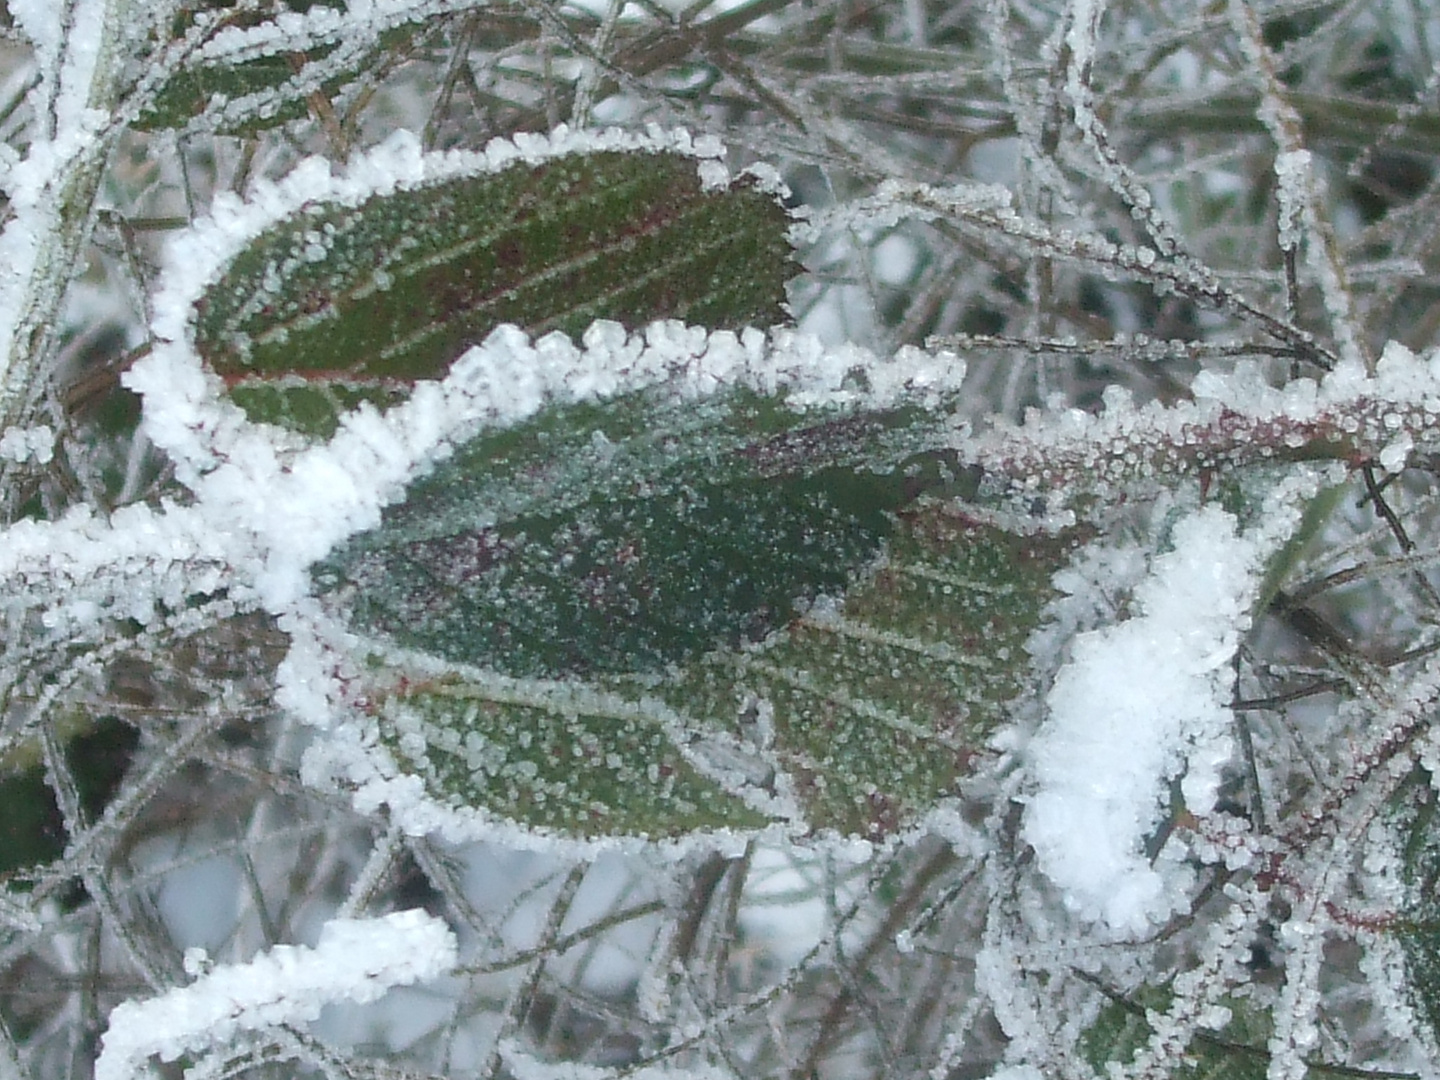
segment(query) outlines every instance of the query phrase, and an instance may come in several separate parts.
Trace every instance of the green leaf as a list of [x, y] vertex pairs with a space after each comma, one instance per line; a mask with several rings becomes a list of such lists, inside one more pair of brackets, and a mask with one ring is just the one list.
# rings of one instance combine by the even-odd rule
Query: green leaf
[[[1232, 996], [1222, 1000], [1229, 1017], [1220, 1030], [1198, 1029], [1185, 1049], [1185, 1061], [1169, 1072], [1175, 1080], [1266, 1080], [1272, 1055], [1267, 1044], [1275, 1028], [1270, 1012], [1250, 999]], [[1124, 996], [1106, 989], [1110, 1000], [1080, 1037], [1078, 1049], [1099, 1077], [1129, 1064], [1155, 1033], [1148, 1016], [1150, 1012], [1165, 1013], [1175, 997], [1169, 988], [1146, 985]], [[1355, 1069], [1311, 1060], [1307, 1062], [1308, 1075], [1321, 1078], [1355, 1077]]]
[[672, 400], [656, 390], [597, 405], [553, 408], [525, 426], [474, 440], [411, 491], [378, 529], [353, 541], [316, 572], [322, 587], [358, 630], [412, 651], [382, 656], [372, 698], [382, 741], [402, 770], [421, 776], [435, 801], [565, 835], [666, 837], [780, 821], [793, 830], [884, 838], [953, 796], [987, 739], [1031, 682], [1025, 643], [1053, 592], [1049, 577], [1068, 555], [1073, 537], [1016, 534], [943, 501], [965, 482], [946, 467], [947, 428], [935, 413], [913, 407], [788, 411], [780, 401], [737, 389], [700, 402]]
[[[277, 54], [256, 58], [240, 64], [219, 64], [181, 68], [160, 90], [151, 104], [137, 119], [134, 125], [138, 130], [151, 131], [185, 127], [204, 116], [211, 106], [263, 95], [272, 98], [262, 117], [258, 104], [241, 119], [215, 121], [216, 133], [231, 135], [251, 134], [304, 117], [307, 113], [306, 96], [296, 93], [285, 94], [287, 86], [298, 85], [305, 65], [295, 63], [288, 54]], [[323, 88], [327, 95], [339, 88], [333, 80]]]
[[378, 707], [387, 744], [406, 769], [423, 777], [430, 793], [447, 804], [481, 808], [532, 829], [578, 837], [633, 836], [661, 839], [721, 828], [752, 829], [766, 825], [770, 818], [714, 775], [705, 775], [673, 739], [674, 723], [652, 702], [634, 703], [578, 683], [495, 680], [409, 684], [401, 691], [380, 700]]
[[1429, 1027], [1432, 1037], [1440, 1037], [1440, 815], [1436, 815], [1440, 806], [1428, 771], [1418, 766], [1395, 798], [1395, 813], [1402, 840], [1402, 869], [1407, 886], [1407, 903], [1392, 926], [1405, 958], [1408, 990], [1418, 1015]]
[[735, 392], [703, 402], [672, 401], [656, 393], [635, 394], [610, 403], [553, 409], [518, 429], [476, 439], [411, 488], [405, 503], [386, 512], [383, 525], [336, 553], [318, 573], [322, 587], [350, 586], [352, 617], [359, 626], [455, 662], [482, 665], [520, 678], [657, 670], [720, 646], [757, 641], [819, 595], [844, 591], [851, 574], [871, 561], [895, 526], [894, 514], [926, 487], [946, 482], [935, 455], [942, 432], [929, 432], [918, 409], [864, 415], [800, 415], [751, 392]]
[[[1247, 1002], [1229, 999], [1230, 1020], [1222, 1032], [1198, 1031], [1186, 1051], [1187, 1063], [1171, 1071], [1176, 1080], [1265, 1080], [1270, 1055], [1265, 1045], [1272, 1026], [1268, 1015]], [[1082, 1035], [1078, 1047], [1097, 1075], [1105, 1075], [1109, 1064], [1127, 1065], [1154, 1034], [1147, 1017], [1147, 1009], [1163, 1013], [1173, 999], [1170, 990], [1146, 985], [1129, 997], [1113, 997]]]
[[[577, 336], [596, 319], [610, 319], [634, 328], [668, 317], [719, 329], [784, 323], [784, 286], [793, 270], [783, 207], [746, 178], [723, 190], [703, 190], [694, 159], [677, 152], [602, 152], [561, 156], [538, 165], [525, 164], [373, 196], [354, 208], [325, 203], [303, 209], [256, 237], [197, 304], [196, 349], [216, 372], [245, 390], [236, 396], [258, 420], [290, 420], [304, 431], [324, 427], [323, 410], [293, 395], [295, 377], [314, 387], [339, 381], [351, 394], [368, 385], [384, 398], [395, 385], [443, 375], [458, 354], [507, 321], [537, 336], [555, 329]], [[253, 386], [257, 380], [291, 380], [267, 398]]]
[[959, 790], [961, 782], [1031, 680], [1025, 642], [1054, 593], [1049, 581], [1073, 545], [1073, 536], [1020, 536], [938, 502], [926, 502], [898, 515], [882, 561], [846, 589], [839, 603], [821, 603], [754, 648], [713, 651], [645, 689], [688, 717], [693, 728], [744, 732], [750, 724], [762, 725], [767, 759], [789, 778], [808, 828], [879, 839], [906, 826]]

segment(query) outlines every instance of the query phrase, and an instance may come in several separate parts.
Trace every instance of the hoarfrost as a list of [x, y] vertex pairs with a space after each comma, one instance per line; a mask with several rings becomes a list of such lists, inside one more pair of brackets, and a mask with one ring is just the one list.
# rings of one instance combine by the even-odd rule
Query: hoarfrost
[[991, 1074], [990, 1080], [1043, 1080], [1044, 1074], [1037, 1068], [1031, 1065], [1013, 1065], [1002, 1067]]
[[1064, 40], [1070, 51], [1070, 62], [1067, 74], [1067, 91], [1075, 110], [1077, 127], [1088, 130], [1094, 122], [1088, 78], [1094, 61], [1099, 24], [1105, 8], [1104, 0], [1072, 0], [1067, 6], [1068, 29]]
[[1378, 459], [1381, 466], [1389, 472], [1398, 472], [1404, 467], [1407, 460], [1414, 447], [1414, 439], [1408, 432], [1404, 432], [1381, 450]]
[[[387, 414], [362, 405], [320, 446], [250, 423], [199, 363], [191, 341], [195, 301], [266, 226], [315, 200], [346, 203], [468, 172], [615, 147], [692, 152], [707, 187], [726, 182], [719, 143], [681, 133], [572, 133], [495, 142], [480, 153], [426, 154], [404, 133], [339, 170], [316, 158], [243, 200], [224, 198], [172, 247], [153, 322], [158, 346], [126, 379], [145, 399], [145, 432], [169, 454], [194, 499], [16, 523], [0, 534], [0, 582], [34, 651], [91, 640], [118, 618], [134, 618], [142, 634], [206, 626], [207, 612], [268, 610], [292, 641], [278, 678], [278, 704], [335, 740], [305, 761], [307, 781], [352, 783], [362, 812], [390, 804], [398, 829], [529, 842], [428, 802], [422, 783], [377, 756], [357, 692], [367, 647], [331, 618], [311, 592], [310, 566], [348, 536], [372, 526], [413, 480], [478, 432], [515, 423], [554, 403], [596, 401], [664, 381], [692, 399], [735, 385], [784, 396], [786, 406], [934, 401], [958, 386], [964, 367], [956, 356], [908, 349], [889, 361], [788, 333], [711, 333], [669, 322], [635, 333], [598, 322], [578, 342], [502, 329]], [[1120, 934], [1139, 934], [1183, 904], [1190, 877], [1180, 857], [1253, 870], [1269, 834], [1262, 821], [1210, 820], [1197, 840], [1179, 830], [1152, 865], [1144, 849], [1174, 781], [1189, 811], [1209, 813], [1228, 752], [1225, 673], [1267, 565], [1322, 477], [1306, 473], [1276, 496], [1278, 521], [1243, 527], [1220, 509], [1197, 510], [1174, 525], [1173, 548], [1146, 567], [1147, 548], [1094, 545], [1057, 584], [1069, 590], [1036, 652], [1047, 663], [1071, 651], [1047, 700], [1051, 714], [1028, 748], [1013, 728], [995, 740], [1031, 771], [1023, 833], [1074, 910]], [[1246, 0], [1230, 3], [1244, 64], [1261, 94], [1256, 114], [1275, 145], [1279, 247], [1305, 255], [1342, 362], [1324, 380], [1271, 385], [1254, 370], [1197, 378], [1192, 401], [1143, 408], [1112, 392], [1100, 417], [1074, 412], [976, 438], [956, 431], [956, 455], [1070, 513], [1082, 483], [1132, 497], [1266, 453], [1319, 451], [1396, 473], [1433, 452], [1440, 426], [1440, 367], [1393, 347], [1373, 366], [1363, 344], [1384, 337], [1351, 299], [1322, 184], [1285, 85]], [[1105, 0], [1069, 0], [1063, 21], [1000, 1], [987, 5], [1013, 127], [1029, 144], [1028, 176], [1060, 212], [1024, 217], [1004, 189], [886, 182], [877, 197], [812, 219], [795, 236], [843, 226], [874, 233], [904, 218], [936, 219], [1020, 253], [1080, 261], [1104, 277], [1128, 277], [1195, 297], [1326, 367], [1334, 358], [1294, 323], [1266, 318], [1204, 265], [1177, 252], [1154, 196], [1113, 152], [1100, 116], [1126, 119], [1090, 82], [1103, 63]], [[0, 239], [0, 372], [6, 397], [0, 463], [45, 464], [58, 455], [55, 431], [9, 405], [35, 380], [20, 368], [76, 266], [48, 264], [86, 207], [63, 199], [127, 118], [108, 115], [105, 66], [126, 52], [113, 0], [9, 0], [10, 18], [35, 47], [35, 88], [15, 117], [33, 127], [0, 154], [11, 217]], [[103, 1080], [147, 1070], [147, 1059], [246, 1043], [243, 1034], [310, 1018], [324, 1000], [365, 999], [453, 965], [456, 942], [440, 922], [414, 912], [379, 921], [330, 923], [316, 949], [281, 946], [249, 962], [208, 971], [201, 953], [184, 957], [193, 986], [115, 1009], [96, 1073]], [[210, 101], [188, 129], [252, 119], [325, 88], [388, 29], [477, 6], [475, 0], [337, 0], [204, 32], [208, 11], [156, 70], [150, 90], [178, 71], [219, 71], [263, 57], [307, 57], [284, 87]], [[1013, 1039], [1005, 1060], [1055, 1062], [1094, 1015], [1070, 1016], [1015, 971], [1015, 954], [1048, 974], [1109, 968], [1124, 993], [1152, 975], [1136, 951], [1086, 964], [1027, 882], [1002, 894], [990, 863], [992, 913], [976, 968], [975, 1010], [997, 1017]], [[1335, 890], [1291, 859], [1297, 893], [1317, 906], [1279, 929], [1285, 971], [1271, 1046], [1271, 1077], [1300, 1076], [1318, 1045], [1322, 951], [1332, 931], [1360, 940], [1371, 999], [1395, 1036], [1434, 1042], [1406, 992], [1405, 959], [1391, 934], [1326, 924]], [[1225, 1025], [1231, 989], [1250, 985], [1246, 945], [1275, 914], [1231, 879], [1210, 895], [1229, 908], [1195, 946], [1196, 963], [1167, 982], [1173, 1004], [1148, 1018], [1154, 1038], [1120, 1074], [1171, 1072], [1198, 1028]], [[1137, 243], [1080, 197], [1041, 138], [1067, 100], [1093, 162], [1075, 170], [1110, 187], [1151, 240]], [[734, 765], [736, 790], [752, 784], [742, 755], [773, 741], [773, 703], [758, 697], [744, 705], [746, 746], [718, 739], [690, 750], [716, 772]], [[1364, 920], [1402, 907], [1400, 856], [1372, 837], [1363, 862]], [[525, 1080], [608, 1080], [616, 1070], [543, 1061], [504, 1038], [492, 1063]], [[947, 809], [926, 820], [976, 857], [1001, 854], [996, 837]], [[1154, 70], [1177, 69], [1192, 92], [1236, 100], [1184, 43]], [[847, 93], [935, 80], [953, 91], [961, 70], [862, 77]], [[1036, 21], [1038, 58], [1053, 80], [1033, 93], [1019, 81], [1035, 60], [1009, 51]], [[713, 1077], [735, 1072], [685, 1064], [677, 1044], [673, 1065], [633, 1069], [625, 1075]], [[1432, 713], [1433, 685], [1397, 667], [1407, 707]], [[1375, 145], [1388, 145], [1433, 97], [1433, 77]], [[885, 931], [901, 955], [930, 951], [920, 924]], [[824, 119], [835, 153], [854, 154], [860, 125]], [[793, 83], [756, 81], [778, 102], [807, 100], [804, 72]], [[927, 12], [906, 0], [902, 32], [924, 46]], [[808, 617], [817, 625], [845, 628], [845, 612], [822, 596]], [[1200, 188], [1252, 180], [1184, 162]], [[992, 1080], [1034, 1080], [1055, 1070], [1017, 1063], [995, 1069]], [[1134, 618], [1104, 630], [1118, 609], [1098, 586], [1134, 596]], [[835, 905], [812, 912], [793, 939], [832, 922]], [[1379, 730], [1352, 758], [1394, 752]], [[1127, 15], [1111, 18], [1123, 41], [1145, 36]], [[97, 649], [71, 665], [101, 671], [108, 658]], [[476, 768], [489, 768], [491, 745], [472, 743]], [[3, 918], [35, 928], [29, 910], [6, 908]], [[1398, 753], [1385, 767], [1398, 777], [1412, 760]], [[731, 1030], [713, 1027], [698, 1059]], [[1434, 740], [1411, 755], [1434, 766]], [[597, 36], [589, 64], [611, 55]], [[508, 56], [526, 76], [523, 45]], [[596, 459], [614, 450], [597, 431]], [[1404, 1066], [1433, 1076], [1433, 1061]]]
[[315, 1020], [327, 1003], [343, 1000], [365, 1003], [379, 999], [388, 989], [440, 977], [456, 964], [458, 945], [446, 924], [417, 909], [366, 920], [334, 919], [325, 924], [316, 947], [279, 945], [246, 963], [214, 967], [188, 986], [176, 988], [148, 1000], [123, 1002], [111, 1012], [102, 1050], [95, 1064], [95, 1080], [123, 1080], [148, 1073], [144, 1063], [153, 1056], [170, 1062], [185, 1054], [228, 1043], [241, 1033]]
[[1229, 756], [1227, 662], [1237, 648], [1269, 544], [1239, 535], [1234, 517], [1221, 510], [1207, 507], [1183, 519], [1174, 527], [1172, 551], [1158, 557], [1134, 593], [1135, 618], [1078, 636], [1046, 699], [1049, 715], [1028, 749], [1036, 790], [1026, 805], [1024, 835], [1035, 850], [1040, 867], [1082, 917], [1103, 922], [1118, 935], [1138, 935], [1182, 908], [1191, 874], [1182, 866], [1161, 859], [1153, 866], [1144, 851], [1145, 839], [1159, 820], [1167, 781], [1179, 777], [1188, 809], [1203, 815], [1213, 808], [1222, 766]]
[[49, 426], [44, 424], [29, 428], [9, 427], [0, 436], [0, 457], [18, 463], [33, 460], [40, 464], [46, 464], [52, 459], [55, 440], [55, 433]]
[[1301, 234], [1302, 217], [1308, 204], [1310, 183], [1311, 155], [1308, 150], [1290, 150], [1277, 155], [1275, 169], [1277, 182], [1278, 218], [1278, 243], [1282, 250], [1292, 250], [1298, 245]]
[[1300, 1080], [1309, 1073], [1308, 1058], [1321, 1036], [1316, 1019], [1319, 1006], [1319, 979], [1324, 937], [1321, 927], [1303, 920], [1291, 919], [1280, 928], [1280, 942], [1287, 952], [1286, 981], [1274, 1011], [1275, 1029], [1268, 1043], [1272, 1057], [1267, 1069], [1267, 1080]]

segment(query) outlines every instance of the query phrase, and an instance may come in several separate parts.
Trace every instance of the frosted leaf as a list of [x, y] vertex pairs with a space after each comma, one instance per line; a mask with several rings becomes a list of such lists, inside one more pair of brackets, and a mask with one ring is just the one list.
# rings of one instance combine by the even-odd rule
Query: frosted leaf
[[331, 435], [341, 415], [365, 401], [383, 407], [402, 399], [415, 379], [440, 376], [460, 353], [505, 322], [539, 336], [556, 329], [578, 336], [597, 319], [616, 320], [634, 329], [665, 318], [683, 318], [716, 329], [783, 323], [784, 284], [793, 269], [784, 234], [786, 215], [780, 204], [748, 182], [702, 186], [689, 140], [683, 136], [569, 138], [563, 130], [546, 139], [492, 143], [482, 154], [419, 154], [410, 142], [398, 139], [352, 163], [343, 181], [302, 165], [279, 189], [262, 189], [243, 207], [228, 206], [178, 247], [207, 243], [207, 231], [224, 230], [209, 255], [214, 267], [200, 291], [185, 281], [175, 302], [163, 301], [156, 329], [174, 335], [170, 319], [193, 325], [194, 347], [250, 416], [314, 434]]
[[[454, 151], [443, 154], [423, 154], [413, 133], [400, 130], [376, 148], [354, 158], [342, 172], [333, 172], [325, 159], [305, 159], [281, 182], [260, 181], [244, 202], [222, 194], [205, 217], [166, 244], [167, 273], [156, 298], [153, 325], [158, 337], [172, 341], [183, 340], [194, 315], [192, 308], [260, 237], [313, 204], [353, 209], [379, 195], [498, 172], [516, 164], [538, 165], [566, 155], [613, 152], [700, 154], [687, 131], [573, 133], [562, 125], [546, 136], [491, 141], [483, 151]], [[713, 157], [717, 148], [707, 144], [706, 153]]]
[[944, 464], [934, 457], [949, 437], [923, 410], [793, 412], [779, 401], [745, 392], [712, 395], [697, 402], [660, 392], [546, 411], [533, 422], [467, 442], [385, 514], [383, 525], [336, 553], [320, 574], [330, 588], [344, 587], [356, 625], [459, 662], [485, 664], [517, 676], [649, 670], [720, 645], [754, 641], [793, 618], [801, 601], [839, 588], [877, 553], [899, 510], [924, 491], [945, 486]]
[[142, 130], [175, 128], [190, 132], [249, 134], [305, 116], [309, 96], [320, 92], [330, 99], [344, 93], [357, 76], [383, 59], [406, 36], [421, 31], [426, 18], [470, 5], [461, 0], [407, 0], [374, 4], [311, 4], [304, 10], [286, 10], [284, 4], [272, 18], [258, 11], [228, 19], [217, 33], [195, 18], [195, 13], [182, 10], [172, 32], [198, 38], [198, 48], [186, 49], [182, 60], [159, 87], [134, 125]]
[[353, 207], [311, 203], [254, 239], [204, 295], [196, 325], [197, 349], [221, 375], [297, 373], [409, 379], [440, 374], [455, 356], [504, 321], [538, 336], [555, 328], [577, 336], [599, 317], [637, 328], [662, 318], [681, 318], [716, 329], [782, 323], [783, 282], [791, 271], [781, 206], [742, 187], [702, 193], [692, 158], [671, 152], [594, 151], [381, 192]]
[[[1098, 1072], [1109, 1070], [1116, 1076], [1216, 1076], [1244, 1080], [1263, 1080], [1269, 1060], [1265, 1045], [1276, 1025], [1274, 1010], [1252, 995], [1231, 995], [1207, 1005], [1183, 999], [1178, 987], [1147, 984], [1105, 1004], [1080, 1037], [1079, 1047], [1086, 1061]], [[1338, 1078], [1347, 1074], [1345, 1068], [1331, 1068], [1311, 1058], [1310, 1076]], [[1192, 1023], [1177, 1024], [1172, 1016], [1177, 1011], [1188, 1013], [1191, 1008], [1199, 1010]]]
[[[330, 722], [337, 737], [312, 753], [309, 769], [355, 786], [366, 806], [386, 801], [407, 828], [462, 838], [501, 835], [527, 846], [551, 837], [585, 851], [644, 838], [710, 846], [731, 833], [769, 828], [884, 840], [918, 824], [960, 790], [966, 775], [1030, 678], [1024, 644], [1049, 593], [1048, 576], [1070, 545], [1066, 538], [1020, 537], [961, 515], [928, 508], [904, 513], [880, 567], [857, 577], [842, 599], [828, 598], [820, 613], [801, 615], [752, 646], [715, 648], [656, 667], [599, 669], [584, 680], [505, 677], [441, 657], [369, 650], [371, 675], [361, 678], [362, 715]], [[561, 629], [571, 648], [596, 649]], [[509, 661], [503, 650], [485, 657], [500, 667]]]

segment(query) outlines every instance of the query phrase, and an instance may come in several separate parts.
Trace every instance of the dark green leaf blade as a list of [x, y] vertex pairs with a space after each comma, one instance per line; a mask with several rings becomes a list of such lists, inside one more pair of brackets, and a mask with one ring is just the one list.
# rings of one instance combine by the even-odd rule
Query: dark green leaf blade
[[536, 335], [558, 329], [575, 335], [602, 317], [633, 327], [670, 317], [718, 329], [783, 323], [784, 282], [792, 272], [784, 209], [747, 179], [724, 190], [703, 190], [694, 159], [676, 152], [604, 152], [564, 155], [538, 165], [524, 164], [377, 195], [352, 208], [327, 204], [307, 208], [266, 231], [247, 247], [198, 305], [195, 346], [214, 370], [231, 380], [245, 375], [417, 379], [442, 375], [460, 351], [506, 321]]
[[653, 671], [718, 648], [759, 640], [820, 594], [843, 592], [853, 573], [870, 563], [895, 525], [894, 514], [926, 489], [946, 482], [936, 455], [944, 437], [910, 410], [842, 417], [792, 413], [757, 395], [738, 392], [701, 404], [640, 393], [611, 403], [606, 424], [594, 427], [595, 407], [555, 409], [515, 431], [477, 439], [412, 488], [405, 503], [387, 512], [383, 524], [333, 555], [318, 575], [323, 588], [346, 588], [351, 617], [362, 628], [454, 662], [488, 667], [520, 678]]
[[897, 486], [881, 478], [822, 474], [797, 480], [669, 486], [655, 495], [613, 502], [593, 502], [568, 513], [526, 517], [471, 535], [415, 542], [385, 564], [385, 603], [357, 604], [358, 618], [403, 642], [461, 662], [482, 662], [512, 674], [538, 676], [656, 669], [717, 647], [755, 640], [794, 616], [796, 597], [843, 589], [849, 571], [874, 556], [890, 526], [884, 512], [899, 503]]
[[[411, 489], [377, 529], [352, 541], [316, 571], [322, 589], [356, 629], [409, 650], [381, 663], [409, 673], [408, 655], [422, 657], [401, 694], [382, 689], [381, 736], [404, 769], [422, 775], [433, 798], [552, 833], [657, 837], [783, 821], [792, 830], [884, 839], [956, 794], [984, 744], [1031, 681], [1025, 643], [1054, 593], [1049, 578], [1070, 554], [1072, 536], [1025, 535], [961, 511], [949, 500], [966, 482], [947, 467], [948, 429], [935, 411], [913, 406], [787, 409], [781, 399], [736, 389], [699, 401], [676, 398], [662, 388], [594, 404], [558, 406], [515, 428], [478, 437]], [[474, 764], [486, 755], [505, 764], [502, 776]]]

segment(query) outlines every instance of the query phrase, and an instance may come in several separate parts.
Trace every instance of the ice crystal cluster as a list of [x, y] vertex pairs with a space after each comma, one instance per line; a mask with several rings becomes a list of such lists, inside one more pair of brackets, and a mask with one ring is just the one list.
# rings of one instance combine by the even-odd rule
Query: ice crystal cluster
[[0, 29], [0, 1077], [474, 1076], [532, 1078], [1401, 1078], [1440, 1074], [1440, 584], [1435, 577], [1440, 416], [1437, 9], [1416, 3], [1227, 0], [1220, 4], [907, 0], [656, 4], [427, 0], [8, 0]]

